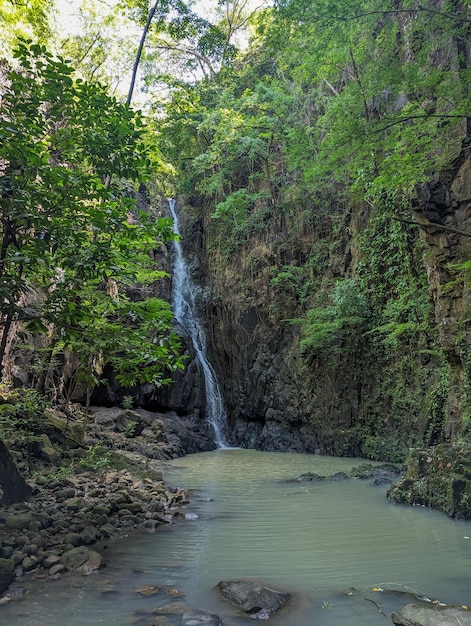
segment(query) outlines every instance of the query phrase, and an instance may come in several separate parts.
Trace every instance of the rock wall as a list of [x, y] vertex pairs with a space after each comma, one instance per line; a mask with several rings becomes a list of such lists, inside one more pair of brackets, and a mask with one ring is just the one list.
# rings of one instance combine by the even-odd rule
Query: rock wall
[[[427, 331], [436, 334], [448, 371], [448, 391], [439, 415], [432, 404], [433, 397], [438, 404], [441, 365], [426, 346], [409, 346], [408, 372], [400, 371], [398, 356], [391, 351], [390, 359], [379, 364], [361, 339], [357, 353], [340, 351], [338, 356], [317, 354], [309, 359], [300, 347], [302, 334], [299, 325], [292, 322], [304, 309], [299, 297], [288, 287], [282, 292], [273, 288], [273, 267], [305, 267], [322, 237], [329, 242], [330, 249], [325, 274], [318, 283], [354, 275], [361, 253], [356, 242], [370, 222], [369, 209], [360, 203], [342, 225], [341, 237], [328, 223], [310, 232], [293, 232], [293, 226], [274, 218], [261, 235], [255, 236], [227, 260], [215, 254], [212, 239], [211, 208], [194, 199], [181, 202], [183, 245], [192, 260], [195, 280], [202, 284], [201, 310], [209, 319], [212, 359], [221, 380], [227, 404], [233, 443], [257, 449], [366, 456], [395, 460], [403, 457], [410, 445], [428, 445], [444, 440], [455, 440], [466, 428], [468, 359], [470, 338], [468, 317], [470, 300], [467, 262], [471, 245], [471, 161], [463, 158], [447, 181], [431, 182], [417, 190], [410, 227], [423, 244], [424, 255], [414, 261], [425, 266], [435, 315], [435, 327]], [[402, 385], [410, 397], [408, 406], [398, 407]], [[403, 452], [395, 456], [399, 446]]]
[[471, 310], [471, 300], [469, 276], [469, 260], [471, 256], [471, 158], [459, 159], [456, 164], [456, 171], [448, 181], [431, 183], [423, 186], [418, 190], [414, 211], [418, 221], [423, 225], [420, 229], [420, 235], [427, 247], [427, 253], [425, 257], [430, 290], [434, 303], [435, 317], [440, 337], [440, 342], [449, 366], [450, 378], [448, 401], [447, 437], [454, 440], [466, 430], [470, 407], [468, 397], [468, 393], [471, 339], [469, 314]]

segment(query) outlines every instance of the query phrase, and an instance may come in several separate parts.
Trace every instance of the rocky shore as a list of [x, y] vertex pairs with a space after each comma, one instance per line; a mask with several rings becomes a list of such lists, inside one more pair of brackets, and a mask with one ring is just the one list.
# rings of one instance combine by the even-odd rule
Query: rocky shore
[[86, 575], [103, 566], [103, 556], [93, 548], [98, 541], [122, 536], [141, 525], [153, 530], [160, 525], [170, 523], [174, 517], [183, 515], [181, 507], [189, 501], [183, 489], [169, 487], [164, 480], [166, 461], [196, 449], [211, 449], [211, 442], [191, 430], [193, 424], [179, 420], [175, 414], [167, 417], [144, 411], [134, 411], [117, 408], [96, 408], [87, 416], [86, 437], [78, 444], [84, 416], [77, 412], [77, 420], [58, 411], [49, 411], [45, 431], [32, 447], [16, 446], [12, 450], [18, 467], [33, 489], [33, 497], [28, 501], [0, 508], [0, 603], [8, 603], [17, 591], [9, 591], [9, 586], [27, 576], [56, 579], [69, 570]]

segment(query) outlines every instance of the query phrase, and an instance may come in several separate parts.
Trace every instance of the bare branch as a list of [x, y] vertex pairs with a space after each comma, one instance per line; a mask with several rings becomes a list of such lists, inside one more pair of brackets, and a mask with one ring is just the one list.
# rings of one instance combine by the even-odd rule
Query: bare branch
[[462, 231], [457, 229], [433, 222], [424, 223], [411, 220], [407, 220], [402, 218], [396, 217], [392, 217], [393, 220], [412, 225], [418, 226], [423, 228], [432, 227], [441, 230], [454, 233], [465, 237], [471, 237], [471, 232], [466, 231]]

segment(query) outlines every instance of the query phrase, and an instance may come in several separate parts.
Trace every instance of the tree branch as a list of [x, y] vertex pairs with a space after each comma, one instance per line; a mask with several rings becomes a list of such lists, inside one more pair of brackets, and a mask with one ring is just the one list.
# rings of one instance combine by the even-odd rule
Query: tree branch
[[440, 118], [445, 119], [466, 119], [469, 117], [465, 114], [422, 114], [418, 115], [412, 115], [398, 119], [375, 130], [365, 134], [370, 135], [374, 135], [382, 132], [394, 126], [416, 119]]
[[396, 217], [392, 217], [393, 220], [398, 221], [403, 223], [427, 228], [427, 227], [431, 227], [435, 228], [463, 236], [467, 237], [471, 237], [471, 232], [466, 231], [462, 231], [457, 229], [433, 222], [425, 223], [418, 222], [413, 220], [409, 220], [402, 218]]

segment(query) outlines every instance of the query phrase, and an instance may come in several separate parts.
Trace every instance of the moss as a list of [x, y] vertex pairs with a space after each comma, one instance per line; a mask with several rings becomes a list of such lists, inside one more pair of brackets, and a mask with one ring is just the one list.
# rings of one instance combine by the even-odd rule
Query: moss
[[392, 501], [430, 507], [441, 511], [450, 517], [460, 519], [471, 519], [471, 480], [470, 476], [471, 454], [471, 443], [461, 443], [453, 445], [442, 444], [430, 449], [410, 449], [407, 477], [393, 484], [388, 491], [388, 498]]

